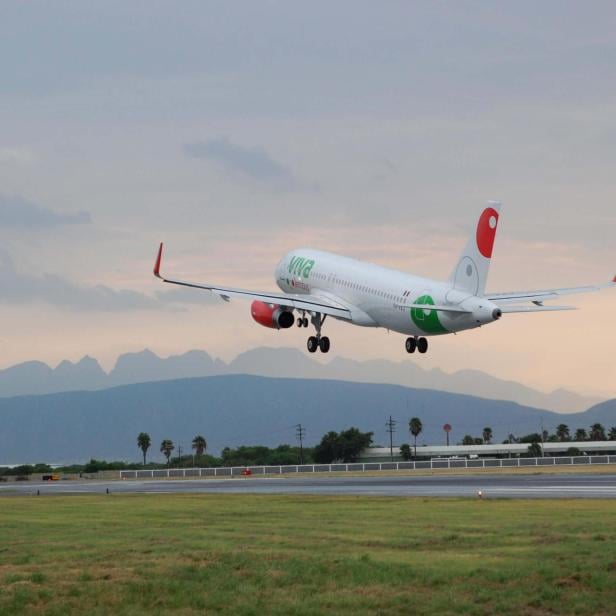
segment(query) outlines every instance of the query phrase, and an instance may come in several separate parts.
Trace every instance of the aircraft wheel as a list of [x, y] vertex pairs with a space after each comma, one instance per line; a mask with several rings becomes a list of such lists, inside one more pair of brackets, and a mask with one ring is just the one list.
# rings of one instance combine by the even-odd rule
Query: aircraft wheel
[[302, 318], [298, 318], [297, 321], [297, 327], [300, 328], [303, 326], [303, 320]]
[[310, 353], [312, 353], [316, 352], [316, 351], [319, 346], [319, 342], [315, 336], [310, 336], [307, 341], [307, 348]]
[[322, 337], [319, 342], [319, 346], [320, 350], [322, 353], [326, 353], [329, 351], [330, 347], [330, 339], [327, 337]]
[[405, 345], [407, 353], [413, 353], [416, 349], [417, 345], [417, 341], [414, 337], [410, 337], [406, 339]]
[[307, 317], [305, 317], [302, 319], [303, 323], [303, 327], [308, 327], [309, 325], [309, 321]]
[[417, 340], [417, 349], [421, 354], [426, 353], [428, 349], [428, 341], [426, 338], [422, 337], [418, 339]]

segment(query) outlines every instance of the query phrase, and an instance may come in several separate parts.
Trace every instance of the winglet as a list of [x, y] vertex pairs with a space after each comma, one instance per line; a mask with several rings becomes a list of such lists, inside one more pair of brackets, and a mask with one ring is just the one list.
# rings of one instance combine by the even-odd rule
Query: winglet
[[153, 272], [155, 276], [162, 279], [162, 277], [160, 274], [160, 267], [162, 258], [163, 246], [163, 242], [161, 242], [160, 245]]
[[613, 281], [611, 282], [616, 284], [616, 275], [615, 275], [612, 280]]

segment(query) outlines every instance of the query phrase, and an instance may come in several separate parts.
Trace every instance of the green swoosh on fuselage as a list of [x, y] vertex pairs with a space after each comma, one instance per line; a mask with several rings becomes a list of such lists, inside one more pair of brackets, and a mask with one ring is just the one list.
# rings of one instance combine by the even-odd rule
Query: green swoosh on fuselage
[[[433, 310], [428, 312], [423, 308], [411, 308], [410, 313], [411, 318], [416, 326], [426, 333], [434, 334], [443, 333], [447, 333], [447, 331], [440, 322], [437, 311]], [[434, 305], [435, 303], [431, 296], [427, 295], [422, 295], [413, 302], [417, 304]]]

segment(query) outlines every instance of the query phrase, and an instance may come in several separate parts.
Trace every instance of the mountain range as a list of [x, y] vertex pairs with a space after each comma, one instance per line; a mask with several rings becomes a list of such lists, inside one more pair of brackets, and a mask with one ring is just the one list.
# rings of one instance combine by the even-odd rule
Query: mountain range
[[0, 371], [0, 397], [75, 391], [92, 391], [121, 385], [183, 378], [243, 374], [276, 377], [343, 380], [352, 382], [396, 384], [407, 387], [433, 389], [493, 399], [514, 401], [520, 404], [565, 413], [579, 412], [602, 400], [562, 389], [547, 393], [476, 370], [462, 370], [449, 374], [437, 368], [426, 370], [409, 359], [402, 361], [375, 360], [357, 361], [336, 356], [326, 363], [319, 362], [296, 349], [262, 347], [242, 353], [229, 363], [212, 357], [205, 351], [195, 350], [179, 355], [161, 358], [149, 350], [121, 355], [110, 372], [105, 372], [96, 359], [87, 356], [75, 363], [64, 360], [55, 369], [40, 361], [25, 362]]
[[159, 443], [169, 437], [187, 453], [195, 434], [203, 434], [208, 442], [208, 451], [217, 454], [223, 447], [250, 444], [276, 445], [295, 442], [295, 424], [302, 423], [307, 433], [306, 444], [315, 444], [326, 431], [343, 429], [353, 426], [375, 432], [375, 444], [387, 444], [385, 424], [390, 415], [398, 421], [395, 443], [408, 442], [408, 421], [411, 416], [419, 416], [425, 426], [418, 443], [440, 443], [444, 441], [443, 424], [453, 425], [452, 442], [459, 441], [466, 434], [480, 436], [484, 426], [492, 426], [495, 443], [512, 433], [519, 436], [545, 428], [551, 431], [565, 419], [572, 430], [599, 422], [608, 427], [616, 424], [616, 399], [595, 406], [585, 412], [567, 416], [514, 403], [423, 389], [406, 388], [396, 385], [345, 382], [315, 379], [272, 378], [243, 375], [225, 375], [135, 384], [88, 392], [71, 392], [0, 399], [0, 465], [44, 461], [54, 463], [84, 461], [91, 458], [139, 460], [136, 437], [143, 430], [152, 436], [151, 459], [160, 459]]

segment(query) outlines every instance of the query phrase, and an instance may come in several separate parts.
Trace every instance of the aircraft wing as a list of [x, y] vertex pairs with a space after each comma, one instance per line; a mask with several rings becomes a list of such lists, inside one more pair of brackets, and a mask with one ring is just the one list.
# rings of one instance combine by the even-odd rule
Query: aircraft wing
[[[616, 275], [613, 280], [608, 283], [588, 286], [530, 291], [495, 293], [488, 293], [484, 296], [489, 300], [500, 306], [530, 302], [534, 303], [538, 308], [542, 306], [543, 301], [556, 299], [565, 295], [586, 293], [599, 291], [605, 288], [616, 287]], [[565, 307], [553, 307], [550, 309], [572, 309], [566, 305]]]
[[225, 301], [229, 301], [231, 297], [237, 297], [261, 301], [272, 304], [277, 304], [311, 312], [316, 312], [343, 319], [351, 320], [351, 313], [349, 309], [331, 299], [307, 294], [294, 294], [261, 292], [206, 283], [198, 283], [169, 279], [160, 274], [163, 245], [161, 242], [154, 269], [154, 275], [163, 282], [210, 291], [219, 296]]

